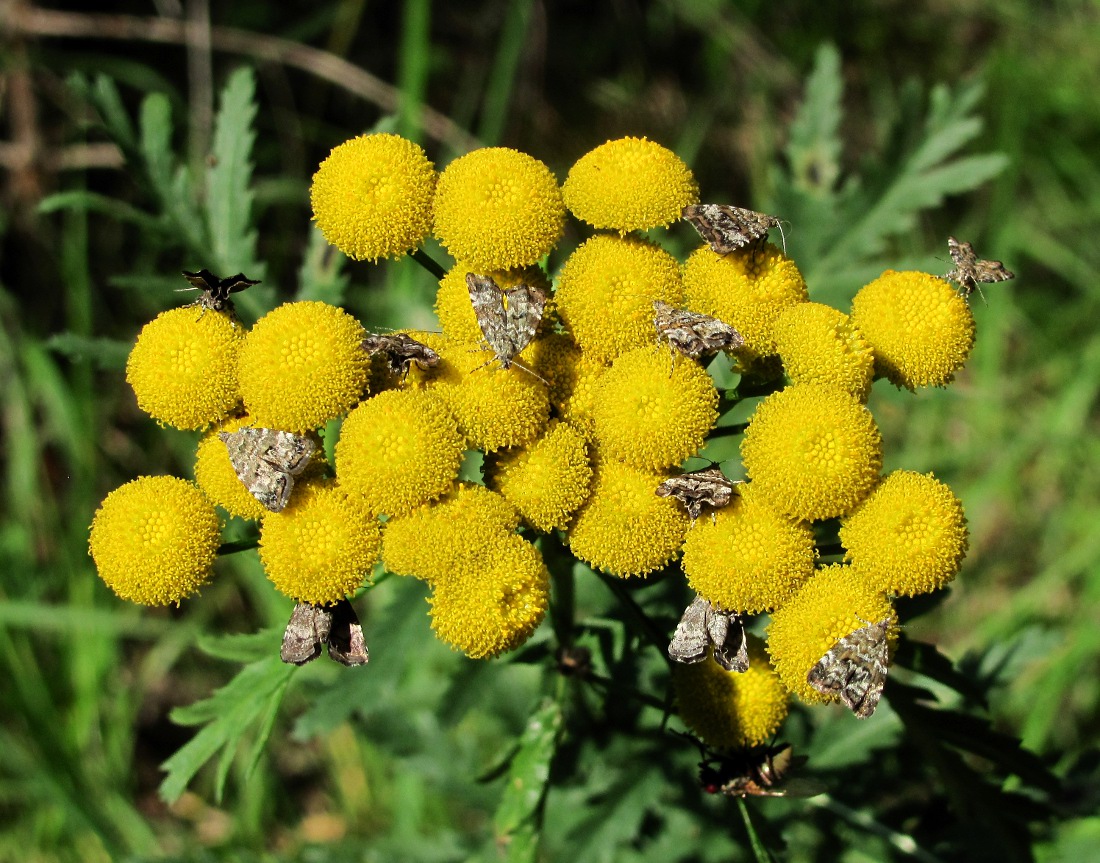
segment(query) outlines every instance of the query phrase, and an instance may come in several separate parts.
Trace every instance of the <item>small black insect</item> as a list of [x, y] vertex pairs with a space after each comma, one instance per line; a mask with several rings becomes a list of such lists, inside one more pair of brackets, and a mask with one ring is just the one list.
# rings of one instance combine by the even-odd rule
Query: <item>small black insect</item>
[[690, 734], [679, 734], [694, 743], [699, 749], [702, 759], [699, 763], [699, 782], [702, 789], [709, 794], [721, 794], [732, 797], [813, 797], [824, 792], [825, 788], [813, 780], [787, 778], [790, 771], [805, 763], [806, 757], [795, 757], [790, 744], [759, 746], [718, 753]]
[[261, 282], [249, 279], [242, 273], [222, 279], [205, 268], [196, 273], [181, 271], [192, 287], [179, 289], [180, 291], [197, 290], [201, 292], [200, 296], [192, 305], [199, 305], [204, 310], [220, 311], [225, 310], [233, 312], [233, 304], [229, 298], [231, 294], [240, 292]]

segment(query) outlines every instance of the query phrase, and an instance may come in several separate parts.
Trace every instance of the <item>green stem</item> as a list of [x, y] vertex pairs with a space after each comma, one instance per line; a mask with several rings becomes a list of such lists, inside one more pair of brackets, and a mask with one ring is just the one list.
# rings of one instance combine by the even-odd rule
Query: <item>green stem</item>
[[645, 613], [618, 579], [597, 571], [599, 577], [615, 595], [638, 625], [646, 637], [659, 651], [666, 661], [671, 663], [667, 655], [668, 636], [656, 626], [653, 622]]
[[721, 426], [714, 429], [707, 436], [708, 441], [717, 438], [739, 435], [744, 433], [750, 423], [740, 423], [727, 426]]
[[440, 264], [433, 259], [425, 252], [420, 247], [409, 254], [413, 259], [423, 267], [436, 279], [440, 279], [445, 275], [445, 271]]
[[773, 858], [763, 844], [758, 835], [751, 820], [747, 805], [743, 797], [739, 797], [737, 800], [738, 807], [745, 825], [749, 840], [757, 863], [773, 863]]
[[255, 536], [250, 538], [230, 542], [222, 543], [217, 550], [218, 555], [226, 555], [233, 554], [258, 547], [259, 537]]

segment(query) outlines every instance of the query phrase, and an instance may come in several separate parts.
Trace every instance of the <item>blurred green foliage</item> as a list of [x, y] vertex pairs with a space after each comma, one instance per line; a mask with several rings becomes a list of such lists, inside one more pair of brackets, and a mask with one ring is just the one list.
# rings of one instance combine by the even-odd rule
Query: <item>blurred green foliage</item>
[[[759, 860], [766, 851], [788, 860], [1087, 860], [1100, 835], [1097, 755], [1100, 456], [1096, 442], [1100, 298], [1100, 107], [1093, 82], [1100, 57], [1100, 10], [1094, 2], [837, 5], [668, 0], [638, 4], [404, 3], [381, 7], [343, 0], [327, 4], [212, 4], [214, 54], [181, 39], [153, 44], [80, 4], [48, 21], [29, 3], [13, 4], [5, 28], [6, 199], [0, 265], [0, 381], [4, 491], [0, 532], [0, 859], [359, 860]], [[558, 574], [554, 619], [514, 658], [486, 664], [460, 659], [429, 634], [421, 584], [392, 578], [365, 601], [373, 656], [367, 674], [314, 665], [297, 672], [270, 662], [290, 605], [271, 592], [253, 552], [230, 556], [201, 599], [172, 610], [125, 607], [98, 582], [86, 553], [87, 523], [108, 490], [141, 473], [187, 473], [196, 437], [158, 429], [138, 412], [120, 371], [134, 333], [158, 311], [178, 302], [179, 269], [243, 270], [265, 283], [240, 297], [245, 320], [292, 296], [343, 302], [367, 324], [431, 326], [432, 280], [411, 261], [350, 266], [308, 228], [308, 178], [329, 147], [358, 132], [384, 127], [421, 140], [440, 166], [461, 150], [427, 105], [486, 143], [514, 146], [547, 161], [562, 177], [574, 159], [606, 138], [642, 133], [675, 149], [694, 166], [707, 200], [740, 202], [779, 213], [815, 299], [840, 304], [884, 267], [948, 270], [943, 239], [953, 232], [1018, 272], [974, 304], [980, 339], [966, 371], [951, 389], [912, 396], [876, 387], [871, 401], [893, 466], [935, 471], [964, 499], [973, 534], [970, 557], [947, 602], [907, 624], [902, 673], [886, 689], [891, 708], [870, 722], [795, 711], [785, 731], [829, 796], [735, 802], [703, 797], [694, 772], [699, 753], [664, 729], [664, 665], [637, 625], [635, 606], [670, 632], [685, 597], [671, 581], [616, 594], [584, 567]], [[394, 85], [373, 90], [285, 53], [273, 61], [271, 36], [346, 59]], [[551, 657], [564, 632], [593, 652], [596, 673], [586, 681], [557, 674]], [[923, 686], [940, 698], [941, 710], [918, 699]]]

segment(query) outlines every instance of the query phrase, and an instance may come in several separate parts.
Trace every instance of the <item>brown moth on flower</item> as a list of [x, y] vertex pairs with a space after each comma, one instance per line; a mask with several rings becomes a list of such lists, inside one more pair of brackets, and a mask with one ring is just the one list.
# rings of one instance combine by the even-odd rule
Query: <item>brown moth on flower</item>
[[693, 523], [700, 515], [705, 505], [717, 510], [728, 505], [731, 501], [736, 483], [726, 478], [720, 468], [715, 467], [704, 470], [685, 474], [667, 479], [657, 487], [655, 492], [658, 497], [675, 497], [686, 509]]
[[390, 334], [372, 334], [363, 339], [362, 346], [367, 353], [373, 356], [380, 353], [385, 356], [393, 373], [406, 377], [412, 364], [415, 363], [420, 370], [425, 371], [439, 364], [440, 357], [433, 349], [403, 333], [394, 333]]
[[200, 305], [205, 310], [234, 312], [233, 304], [230, 299], [230, 295], [242, 291], [261, 282], [249, 279], [242, 273], [223, 279], [217, 276], [207, 269], [203, 269], [196, 273], [181, 271], [192, 287], [179, 289], [180, 291], [197, 290], [201, 292], [199, 298], [189, 305]]
[[[699, 594], [684, 612], [668, 648], [668, 657], [680, 663], [693, 664], [705, 660], [709, 647], [715, 660], [724, 670], [740, 673], [748, 670], [749, 662], [746, 636], [738, 615], [717, 608]], [[734, 644], [728, 644], [732, 637]]]
[[[777, 217], [743, 208], [728, 205], [706, 204], [685, 206], [681, 216], [690, 223], [716, 254], [724, 256], [744, 247], [765, 241], [769, 228], [778, 228], [782, 235], [782, 225]], [[783, 240], [785, 249], [785, 235]]]
[[883, 690], [888, 670], [888, 654], [887, 635], [892, 618], [885, 618], [877, 623], [870, 623], [842, 638], [811, 668], [807, 675], [807, 682], [821, 694], [836, 696], [859, 718], [868, 718], [873, 714]]
[[513, 364], [530, 371], [513, 360], [533, 339], [542, 317], [547, 298], [543, 292], [535, 287], [521, 284], [507, 290], [502, 290], [491, 277], [468, 272], [466, 279], [468, 290], [477, 322], [487, 345], [494, 355], [485, 365], [498, 360], [505, 371]]
[[298, 665], [304, 665], [320, 655], [323, 644], [327, 643], [331, 629], [332, 619], [332, 612], [323, 606], [316, 606], [309, 603], [297, 603], [284, 632], [280, 653], [283, 662]]
[[367, 664], [369, 656], [362, 627], [355, 610], [347, 599], [340, 599], [332, 609], [332, 623], [327, 642], [329, 655], [332, 660], [349, 667]]
[[233, 432], [221, 432], [219, 436], [226, 446], [231, 463], [238, 477], [252, 495], [270, 512], [279, 512], [285, 508], [296, 476], [304, 471], [317, 447], [312, 438], [274, 429], [246, 427]]
[[992, 283], [1014, 279], [1014, 273], [1006, 269], [1000, 261], [979, 259], [973, 249], [971, 243], [961, 242], [952, 237], [948, 237], [948, 248], [955, 266], [944, 278], [957, 283], [967, 297], [982, 283]]
[[667, 342], [671, 348], [692, 359], [697, 359], [723, 350], [740, 348], [745, 341], [737, 330], [714, 317], [678, 309], [660, 300], [653, 300], [654, 324], [659, 340]]
[[342, 598], [331, 608], [302, 602], [295, 606], [285, 631], [280, 653], [283, 662], [302, 666], [320, 656], [322, 644], [327, 644], [330, 658], [346, 666], [364, 665], [369, 659], [362, 629], [355, 611], [348, 600]]

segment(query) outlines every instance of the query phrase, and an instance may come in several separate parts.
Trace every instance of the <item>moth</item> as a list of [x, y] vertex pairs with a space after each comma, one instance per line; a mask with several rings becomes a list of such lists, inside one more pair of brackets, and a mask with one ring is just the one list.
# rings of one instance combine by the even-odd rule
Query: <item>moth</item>
[[425, 370], [437, 366], [441, 358], [433, 349], [403, 333], [393, 333], [391, 334], [372, 334], [363, 339], [362, 347], [369, 355], [383, 354], [387, 359], [392, 372], [406, 378], [411, 366], [414, 362], [420, 370]]
[[485, 365], [498, 360], [505, 371], [513, 364], [525, 368], [513, 359], [531, 342], [541, 321], [547, 298], [541, 290], [533, 286], [521, 285], [505, 290], [501, 289], [491, 277], [468, 273], [465, 278], [477, 322], [487, 345], [494, 355]]
[[735, 483], [726, 478], [720, 469], [716, 467], [667, 479], [658, 486], [655, 493], [660, 497], [674, 496], [686, 509], [693, 523], [700, 515], [705, 505], [717, 510], [728, 505], [732, 499]]
[[952, 237], [948, 237], [948, 248], [955, 266], [944, 278], [957, 283], [968, 297], [980, 283], [992, 283], [1014, 279], [1014, 273], [1006, 269], [1000, 261], [983, 260], [978, 258], [970, 243], [961, 242]]
[[744, 345], [744, 339], [737, 330], [716, 318], [676, 308], [660, 300], [653, 300], [654, 324], [659, 340], [667, 342], [671, 348], [692, 359], [696, 359], [728, 349], [735, 349]]
[[887, 634], [892, 620], [888, 617], [876, 623], [870, 623], [840, 639], [808, 672], [807, 682], [821, 694], [836, 696], [859, 718], [868, 718], [873, 714], [883, 690], [888, 670], [888, 655]]
[[[746, 671], [749, 666], [746, 637], [738, 615], [717, 608], [699, 594], [684, 612], [668, 648], [668, 657], [680, 663], [693, 664], [705, 660], [710, 647], [715, 661], [725, 670], [740, 673]], [[732, 637], [734, 643], [729, 643]]]
[[[685, 206], [681, 216], [690, 223], [716, 254], [724, 256], [752, 244], [764, 244], [769, 228], [778, 228], [782, 234], [782, 226], [778, 217], [743, 208], [728, 205], [706, 204]], [[784, 251], [785, 247], [785, 235], [783, 235]]]
[[823, 793], [824, 788], [808, 780], [788, 780], [788, 774], [793, 768], [805, 762], [805, 757], [795, 758], [790, 743], [778, 746], [749, 748], [732, 754], [720, 756], [704, 751], [699, 767], [700, 784], [707, 793], [719, 793], [733, 797], [781, 797], [785, 796], [810, 797]]
[[252, 495], [270, 512], [280, 512], [287, 504], [296, 476], [304, 471], [317, 447], [311, 438], [273, 429], [246, 427], [233, 432], [220, 432], [219, 436], [226, 446], [232, 466], [238, 477]]
[[330, 658], [346, 666], [355, 666], [365, 664], [369, 657], [361, 625], [353, 608], [347, 599], [341, 599], [332, 608], [306, 603], [297, 603], [284, 633], [280, 654], [282, 661], [297, 665], [303, 665], [320, 656], [322, 645], [327, 644]]
[[178, 289], [182, 291], [197, 290], [201, 292], [199, 297], [192, 305], [199, 305], [204, 310], [220, 311], [225, 310], [234, 311], [233, 305], [230, 299], [231, 294], [240, 292], [261, 282], [249, 279], [242, 273], [223, 279], [215, 275], [205, 268], [196, 273], [181, 271], [192, 287]]

